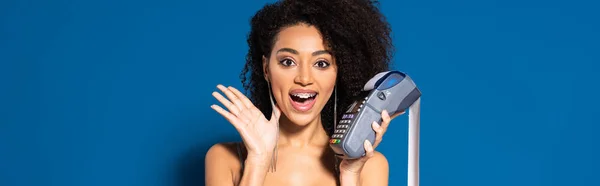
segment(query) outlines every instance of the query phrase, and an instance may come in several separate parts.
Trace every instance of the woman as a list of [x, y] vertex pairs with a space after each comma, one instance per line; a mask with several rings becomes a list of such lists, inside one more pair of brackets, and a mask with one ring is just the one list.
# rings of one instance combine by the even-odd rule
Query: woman
[[386, 111], [382, 113], [383, 120], [381, 124], [374, 122], [372, 126], [377, 135], [374, 145], [365, 140], [364, 148], [367, 152], [364, 157], [356, 160], [338, 160], [329, 146], [329, 138], [333, 131], [334, 119], [339, 118], [354, 99], [365, 95], [361, 90], [366, 82], [376, 74], [388, 70], [393, 47], [391, 42], [389, 25], [373, 2], [365, 0], [286, 0], [267, 5], [257, 12], [251, 21], [251, 29], [248, 39], [249, 50], [245, 67], [242, 73], [242, 82], [251, 95], [249, 99], [234, 87], [217, 86], [223, 94], [214, 91], [213, 95], [225, 108], [214, 105], [210, 106], [229, 121], [241, 135], [244, 143], [219, 143], [210, 148], [206, 155], [206, 186], [299, 185], [339, 185], [346, 186], [363, 185], [376, 186], [388, 184], [388, 163], [384, 155], [373, 150], [381, 141], [391, 118]]

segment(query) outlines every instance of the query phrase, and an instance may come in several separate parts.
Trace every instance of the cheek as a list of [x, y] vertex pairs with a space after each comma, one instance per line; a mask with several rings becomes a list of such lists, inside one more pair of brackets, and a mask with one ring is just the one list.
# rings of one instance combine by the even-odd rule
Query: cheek
[[322, 76], [324, 77], [322, 82], [328, 90], [334, 91], [333, 90], [336, 85], [336, 83], [337, 75], [335, 71], [332, 72], [324, 75]]
[[282, 73], [281, 71], [273, 70], [271, 76], [271, 89], [274, 96], [277, 101], [278, 102], [282, 102], [286, 97], [290, 88], [291, 84], [293, 83], [293, 79], [290, 79], [290, 75], [285, 73]]
[[325, 100], [329, 100], [328, 99], [333, 97], [336, 84], [336, 76], [335, 72], [331, 73], [324, 74], [321, 76], [322, 78], [320, 82], [322, 91], [328, 95], [328, 97], [321, 97]]

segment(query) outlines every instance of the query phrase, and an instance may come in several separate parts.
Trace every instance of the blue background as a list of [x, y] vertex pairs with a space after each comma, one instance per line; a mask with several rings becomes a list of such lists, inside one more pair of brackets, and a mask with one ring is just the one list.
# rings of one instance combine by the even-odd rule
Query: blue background
[[[262, 1], [198, 1], [82, 0], [24, 1], [9, 0], [0, 2], [0, 186], [44, 185], [73, 186], [116, 185], [129, 186], [204, 185], [204, 153], [213, 143], [240, 140], [234, 128], [208, 106], [216, 102], [210, 94], [218, 83], [242, 88], [239, 78], [247, 48], [245, 38], [249, 28], [248, 19], [266, 2]], [[600, 16], [598, 3], [590, 1], [442, 0], [385, 1], [380, 4], [393, 29], [393, 37], [397, 50], [394, 68], [409, 73], [424, 93], [422, 102], [421, 185], [520, 185], [525, 186], [600, 185], [599, 120], [599, 83], [595, 73], [599, 68]], [[406, 185], [406, 114], [393, 121], [383, 143], [378, 149], [387, 156], [391, 165], [390, 185]]]

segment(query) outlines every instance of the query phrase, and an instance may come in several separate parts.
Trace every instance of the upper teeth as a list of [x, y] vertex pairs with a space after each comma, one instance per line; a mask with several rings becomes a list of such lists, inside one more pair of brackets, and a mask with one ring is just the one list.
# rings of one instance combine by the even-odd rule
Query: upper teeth
[[292, 95], [302, 98], [307, 98], [312, 97], [316, 95], [316, 93], [296, 93]]

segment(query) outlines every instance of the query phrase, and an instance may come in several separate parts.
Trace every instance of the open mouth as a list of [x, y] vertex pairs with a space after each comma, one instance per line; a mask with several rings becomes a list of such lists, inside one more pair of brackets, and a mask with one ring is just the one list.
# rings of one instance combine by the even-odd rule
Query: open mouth
[[292, 93], [291, 92], [290, 97], [292, 104], [292, 105], [296, 110], [304, 112], [310, 110], [314, 104], [317, 96], [318, 94], [315, 92], [298, 92], [296, 93]]

